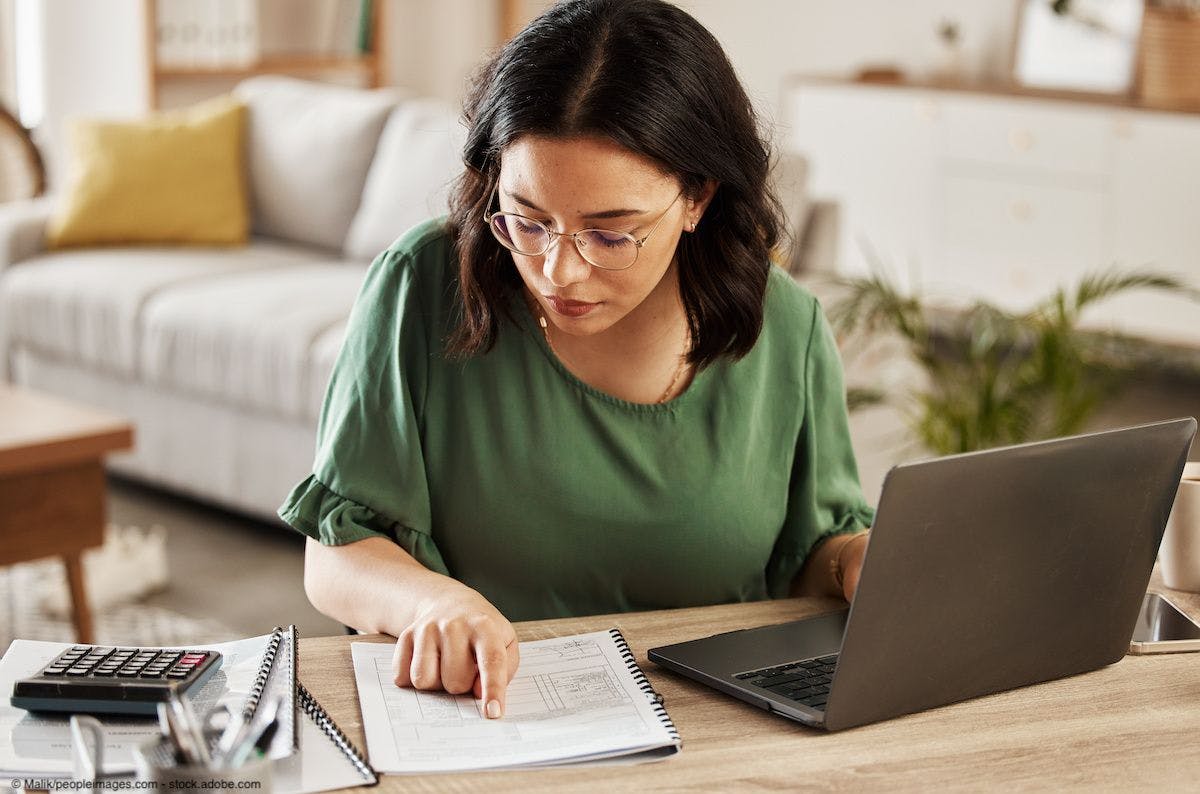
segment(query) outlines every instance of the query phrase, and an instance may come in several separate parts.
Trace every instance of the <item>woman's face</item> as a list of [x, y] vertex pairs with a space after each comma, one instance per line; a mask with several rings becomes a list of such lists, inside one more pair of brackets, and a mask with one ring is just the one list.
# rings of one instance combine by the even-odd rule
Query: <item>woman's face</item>
[[654, 163], [604, 139], [585, 137], [563, 139], [524, 135], [503, 150], [499, 181], [499, 209], [536, 219], [555, 232], [572, 233], [590, 227], [629, 233], [639, 240], [654, 228], [631, 268], [616, 271], [597, 268], [584, 260], [570, 237], [559, 237], [546, 253], [537, 257], [511, 253], [521, 278], [549, 321], [566, 334], [591, 336], [612, 328], [640, 307], [652, 313], [665, 312], [674, 305], [678, 287], [673, 259], [682, 230], [698, 216], [697, 207], [681, 195], [678, 181], [657, 168]]

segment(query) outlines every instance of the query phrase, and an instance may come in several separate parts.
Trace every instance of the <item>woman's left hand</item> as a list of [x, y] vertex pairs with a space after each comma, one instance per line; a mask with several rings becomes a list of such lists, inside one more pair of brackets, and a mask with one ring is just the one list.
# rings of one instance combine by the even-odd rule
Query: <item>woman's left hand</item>
[[841, 573], [841, 580], [844, 598], [849, 602], [852, 600], [857, 589], [861, 575], [861, 571], [868, 543], [869, 533], [864, 532], [853, 536], [840, 550], [838, 560]]

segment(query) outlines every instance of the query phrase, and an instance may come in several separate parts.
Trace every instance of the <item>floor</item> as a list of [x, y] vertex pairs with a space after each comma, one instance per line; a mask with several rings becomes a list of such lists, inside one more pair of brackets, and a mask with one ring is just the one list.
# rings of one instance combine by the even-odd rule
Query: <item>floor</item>
[[117, 478], [109, 478], [109, 520], [123, 526], [149, 527], [161, 524], [167, 531], [167, 553], [173, 583], [166, 591], [149, 597], [148, 602], [196, 618], [207, 616], [228, 625], [244, 637], [268, 633], [276, 625], [295, 624], [301, 638], [343, 633], [343, 626], [313, 609], [302, 590], [304, 538], [281, 524], [269, 524]]
[[[237, 629], [244, 637], [265, 633], [277, 624], [295, 623], [301, 635], [310, 637], [342, 633], [341, 625], [317, 612], [306, 600], [302, 584], [304, 538], [280, 525], [264, 523], [115, 478], [111, 483], [110, 519], [120, 524], [146, 527], [158, 524], [167, 528], [169, 563], [175, 580], [170, 590], [152, 597], [152, 603], [195, 617], [207, 615]], [[876, 503], [885, 473], [893, 464], [923, 455], [908, 442], [902, 415], [890, 408], [873, 408], [852, 414], [851, 427], [865, 494], [872, 503]], [[1186, 415], [1200, 416], [1200, 384], [1136, 383], [1118, 400], [1103, 409], [1091, 423], [1092, 430]], [[847, 374], [850, 381], [867, 374], [850, 370]], [[1193, 446], [1191, 459], [1200, 459], [1200, 446]]]

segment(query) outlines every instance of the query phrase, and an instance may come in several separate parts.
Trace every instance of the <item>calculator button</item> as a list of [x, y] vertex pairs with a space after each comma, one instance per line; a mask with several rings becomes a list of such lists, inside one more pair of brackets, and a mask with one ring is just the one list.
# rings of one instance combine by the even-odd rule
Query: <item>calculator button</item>
[[186, 679], [190, 675], [190, 671], [182, 671], [172, 670], [166, 674], [169, 679], [175, 680], [179, 680]]
[[90, 671], [88, 668], [76, 667], [72, 667], [66, 671], [66, 675], [74, 677], [87, 675]]
[[110, 677], [114, 676], [115, 672], [113, 669], [99, 668], [94, 672], [94, 675], [99, 676], [106, 677]]
[[67, 668], [47, 668], [43, 671], [43, 675], [50, 676], [60, 676], [64, 674]]
[[116, 672], [116, 676], [125, 678], [128, 677], [137, 677], [139, 672], [138, 670], [121, 669]]

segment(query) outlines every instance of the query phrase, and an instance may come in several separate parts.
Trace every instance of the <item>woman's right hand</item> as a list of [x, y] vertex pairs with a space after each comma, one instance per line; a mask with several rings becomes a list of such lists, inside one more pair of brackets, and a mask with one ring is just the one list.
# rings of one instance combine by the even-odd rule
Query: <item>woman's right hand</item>
[[452, 694], [463, 694], [472, 690], [475, 697], [483, 700], [485, 713], [488, 718], [498, 718], [504, 714], [507, 686], [515, 674], [519, 663], [519, 646], [513, 626], [495, 607], [476, 591], [459, 582], [448, 579], [437, 583], [418, 603], [413, 622], [399, 634], [392, 659], [392, 670], [397, 686], [411, 686], [420, 690], [443, 690]]

